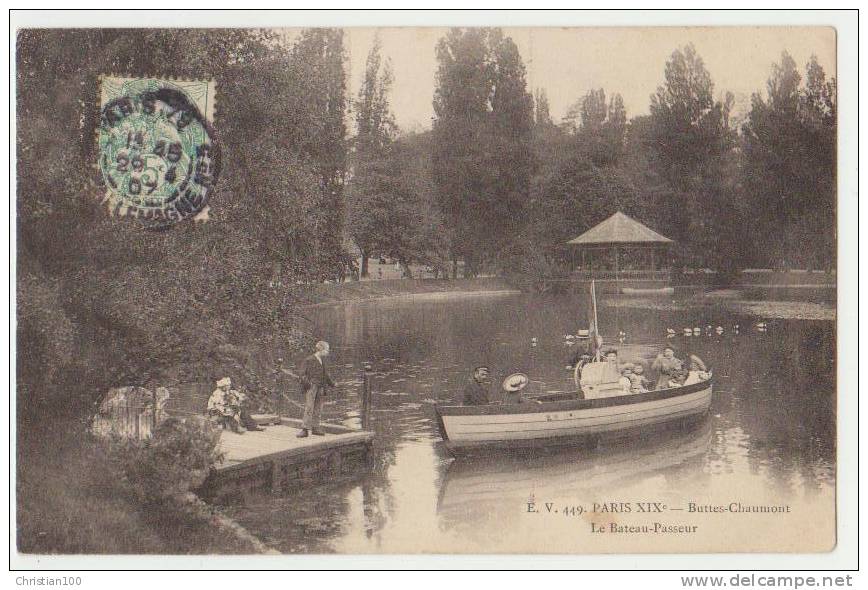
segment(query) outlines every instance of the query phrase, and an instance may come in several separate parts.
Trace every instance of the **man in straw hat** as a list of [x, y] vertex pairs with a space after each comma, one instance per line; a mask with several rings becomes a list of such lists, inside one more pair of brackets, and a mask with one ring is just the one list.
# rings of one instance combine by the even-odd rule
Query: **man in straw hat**
[[529, 382], [529, 378], [524, 373], [513, 373], [503, 380], [502, 384], [503, 394], [503, 404], [519, 404], [525, 402], [520, 394]]
[[325, 435], [319, 428], [319, 423], [326, 387], [334, 387], [335, 385], [325, 366], [324, 359], [330, 353], [330, 345], [324, 341], [318, 341], [315, 346], [315, 352], [304, 359], [299, 376], [304, 392], [305, 405], [303, 419], [303, 427], [297, 435], [300, 439], [306, 437], [310, 434], [319, 435]]

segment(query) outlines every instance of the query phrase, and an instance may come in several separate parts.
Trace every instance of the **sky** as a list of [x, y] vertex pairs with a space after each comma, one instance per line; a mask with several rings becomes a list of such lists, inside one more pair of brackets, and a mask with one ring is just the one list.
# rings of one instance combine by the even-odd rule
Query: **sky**
[[[829, 77], [834, 74], [836, 61], [835, 32], [831, 27], [664, 27], [599, 28], [503, 28], [504, 32], [516, 42], [527, 69], [528, 90], [546, 89], [553, 118], [557, 123], [572, 104], [591, 89], [603, 88], [608, 96], [615, 92], [622, 94], [629, 118], [648, 113], [650, 96], [663, 81], [665, 63], [675, 49], [692, 42], [711, 75], [718, 97], [730, 90], [736, 97], [736, 110], [747, 110], [751, 93], [765, 90], [772, 63], [780, 61], [781, 51], [788, 50], [804, 75], [804, 66], [814, 53]], [[351, 96], [355, 97], [362, 82], [366, 58], [376, 34], [380, 35], [383, 56], [391, 60], [394, 74], [391, 104], [398, 126], [405, 131], [431, 128], [436, 67], [435, 46], [447, 28], [345, 28]], [[292, 39], [294, 32], [287, 31], [287, 38]]]

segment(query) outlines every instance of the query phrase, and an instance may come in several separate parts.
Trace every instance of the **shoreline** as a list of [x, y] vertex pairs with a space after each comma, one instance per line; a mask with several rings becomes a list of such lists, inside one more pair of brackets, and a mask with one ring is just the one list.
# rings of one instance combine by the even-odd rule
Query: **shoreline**
[[714, 297], [713, 292], [681, 300], [637, 298], [607, 300], [603, 303], [606, 307], [664, 311], [685, 311], [709, 308], [719, 308], [731, 313], [762, 319], [821, 321], [836, 321], [838, 312], [833, 304], [804, 301], [769, 300], [756, 300], [722, 297]]
[[354, 281], [341, 283], [311, 285], [303, 289], [299, 306], [303, 308], [317, 307], [345, 303], [356, 303], [396, 299], [405, 299], [422, 298], [431, 300], [463, 297], [520, 294], [520, 290], [502, 279], [495, 277], [480, 277], [478, 278], [444, 279], [397, 279]]
[[326, 301], [315, 303], [308, 303], [301, 306], [304, 308], [311, 308], [347, 304], [351, 304], [393, 300], [411, 300], [415, 299], [424, 300], [444, 300], [480, 296], [494, 296], [517, 295], [523, 292], [517, 289], [499, 289], [497, 290], [463, 291], [436, 291], [412, 293], [403, 293], [372, 295], [367, 297]]
[[[315, 286], [305, 293], [304, 301], [299, 306], [303, 309], [312, 309], [344, 304], [394, 301], [439, 301], [480, 296], [484, 297], [518, 295], [525, 292], [494, 276], [471, 279], [405, 279], [365, 281]], [[786, 299], [752, 299], [748, 292], [763, 286], [747, 285], [742, 287], [731, 287], [707, 291], [677, 299], [667, 297], [618, 295], [614, 298], [606, 298], [601, 304], [611, 307], [666, 311], [684, 311], [714, 307], [731, 313], [763, 319], [784, 319], [826, 321], [834, 321], [838, 318], [835, 302], [821, 302]], [[766, 286], [787, 289], [792, 285], [779, 284]], [[810, 288], [828, 288], [827, 286], [811, 285]]]

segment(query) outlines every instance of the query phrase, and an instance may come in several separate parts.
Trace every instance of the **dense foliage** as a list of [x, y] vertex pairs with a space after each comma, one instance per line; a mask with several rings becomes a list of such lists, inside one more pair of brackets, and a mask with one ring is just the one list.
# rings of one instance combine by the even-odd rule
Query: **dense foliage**
[[116, 443], [112, 450], [121, 462], [125, 480], [131, 491], [141, 500], [148, 503], [161, 502], [178, 498], [202, 485], [208, 475], [211, 468], [221, 457], [217, 447], [220, 438], [219, 430], [213, 427], [207, 419], [194, 417], [184, 420], [170, 418], [160, 424], [150, 438], [143, 440], [130, 440]]
[[[296, 328], [293, 286], [298, 282], [337, 276], [345, 266], [339, 201], [345, 156], [343, 48], [340, 31], [319, 30], [304, 34], [290, 47], [272, 33], [252, 30], [28, 30], [20, 32], [17, 41], [18, 378], [19, 419], [34, 427], [43, 412], [81, 414], [99, 394], [116, 385], [171, 385], [171, 381], [214, 380], [225, 368], [221, 346], [277, 338], [290, 347], [302, 337]], [[100, 75], [108, 73], [215, 80], [218, 92], [214, 129], [223, 151], [223, 170], [211, 198], [210, 222], [185, 222], [162, 232], [147, 231], [132, 221], [110, 217], [100, 203], [104, 189], [94, 170]]]

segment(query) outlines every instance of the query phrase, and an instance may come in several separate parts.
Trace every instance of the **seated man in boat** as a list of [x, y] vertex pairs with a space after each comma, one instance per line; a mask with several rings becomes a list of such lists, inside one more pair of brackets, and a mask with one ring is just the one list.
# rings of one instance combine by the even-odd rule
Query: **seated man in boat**
[[489, 368], [486, 366], [479, 366], [474, 369], [473, 377], [471, 381], [465, 386], [463, 396], [463, 405], [469, 406], [478, 405], [485, 405], [489, 403], [488, 384], [489, 386]]
[[584, 360], [583, 364], [589, 361], [591, 357], [589, 330], [578, 330], [578, 333], [576, 337], [576, 342], [578, 345], [575, 351], [568, 362], [568, 368], [572, 370], [574, 369]]
[[669, 383], [672, 375], [674, 372], [681, 369], [683, 365], [681, 361], [675, 357], [674, 347], [666, 345], [661, 354], [659, 354], [653, 362], [651, 368], [657, 372], [658, 378], [656, 385], [656, 389], [664, 389], [670, 387]]

